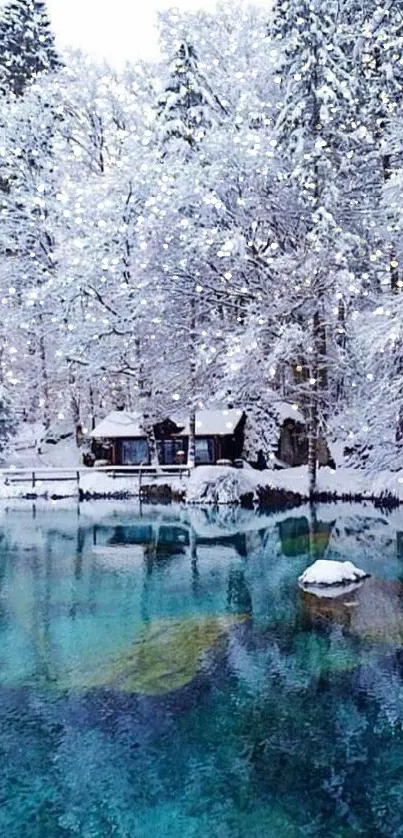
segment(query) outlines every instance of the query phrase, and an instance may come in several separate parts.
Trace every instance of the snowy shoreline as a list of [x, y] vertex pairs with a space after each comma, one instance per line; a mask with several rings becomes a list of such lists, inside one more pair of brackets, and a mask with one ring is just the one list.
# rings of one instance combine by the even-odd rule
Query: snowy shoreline
[[[257, 471], [247, 466], [240, 470], [229, 467], [201, 466], [192, 472], [191, 477], [161, 475], [139, 478], [133, 475], [113, 478], [107, 474], [90, 469], [80, 473], [79, 484], [72, 482], [38, 480], [34, 487], [21, 483], [8, 483], [3, 479], [0, 483], [0, 498], [7, 499], [18, 498], [31, 500], [39, 498], [52, 499], [75, 498], [82, 500], [109, 498], [121, 499], [138, 498], [149, 501], [179, 501], [191, 505], [239, 505], [263, 508], [285, 508], [302, 504], [309, 498], [307, 466], [276, 471], [269, 470]], [[403, 471], [394, 472], [384, 471], [372, 476], [362, 471], [342, 468], [335, 470], [325, 467], [318, 471], [316, 500], [322, 502], [347, 501], [370, 501], [383, 506], [396, 506], [403, 502]]]

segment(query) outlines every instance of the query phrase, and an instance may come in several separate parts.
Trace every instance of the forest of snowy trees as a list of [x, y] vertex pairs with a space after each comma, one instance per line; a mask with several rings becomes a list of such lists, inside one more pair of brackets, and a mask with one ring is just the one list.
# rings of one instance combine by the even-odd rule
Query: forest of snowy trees
[[309, 423], [311, 480], [315, 480], [316, 438], [321, 431], [344, 447], [347, 463], [374, 469], [403, 466], [403, 205], [403, 2], [340, 0], [279, 0], [270, 11], [223, 2], [216, 14], [167, 12], [160, 16], [161, 61], [130, 64], [120, 73], [78, 54], [58, 56], [44, 2], [8, 0], [0, 15], [0, 88], [3, 100], [0, 133], [0, 298], [1, 304], [0, 365], [3, 424], [12, 427], [14, 413], [49, 427], [59, 416], [86, 427], [116, 406], [141, 410], [149, 424], [179, 409], [193, 416], [196, 408], [213, 404], [241, 406], [249, 417], [248, 453], [271, 453], [273, 404], [285, 400], [304, 412]]

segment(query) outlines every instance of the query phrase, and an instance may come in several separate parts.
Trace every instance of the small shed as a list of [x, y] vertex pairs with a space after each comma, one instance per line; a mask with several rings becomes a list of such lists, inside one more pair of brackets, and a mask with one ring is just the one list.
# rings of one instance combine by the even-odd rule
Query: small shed
[[308, 440], [306, 422], [302, 412], [286, 402], [280, 402], [275, 405], [279, 426], [278, 444], [276, 454], [279, 461], [290, 466], [299, 466], [308, 462]]
[[[266, 410], [255, 414], [250, 424], [248, 416], [246, 448], [253, 456], [249, 456], [249, 460], [257, 469], [266, 469], [270, 463], [276, 468], [301, 466], [308, 463], [308, 427], [306, 418], [297, 405], [282, 401], [276, 401], [273, 396], [273, 402], [267, 406]], [[317, 445], [318, 465], [334, 465], [324, 436], [320, 433]]]

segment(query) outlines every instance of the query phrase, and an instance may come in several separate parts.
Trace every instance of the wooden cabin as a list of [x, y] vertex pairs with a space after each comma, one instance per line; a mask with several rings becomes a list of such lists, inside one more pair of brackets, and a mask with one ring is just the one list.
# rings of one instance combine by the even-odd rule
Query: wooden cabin
[[[92, 449], [95, 460], [102, 460], [114, 465], [150, 465], [150, 454], [147, 439], [143, 429], [140, 414], [123, 411], [114, 411], [99, 423], [91, 433]], [[196, 465], [215, 464], [220, 460], [233, 461], [242, 457], [244, 438], [245, 415], [242, 410], [232, 409], [200, 410], [196, 415], [195, 456]], [[187, 464], [189, 441], [189, 420], [177, 417], [166, 419], [154, 426], [159, 465]]]

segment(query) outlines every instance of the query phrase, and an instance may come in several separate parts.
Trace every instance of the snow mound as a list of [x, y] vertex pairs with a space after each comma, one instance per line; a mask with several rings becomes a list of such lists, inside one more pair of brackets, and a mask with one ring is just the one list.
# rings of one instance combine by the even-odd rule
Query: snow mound
[[368, 577], [370, 574], [363, 570], [355, 566], [352, 562], [348, 561], [343, 562], [331, 560], [317, 560], [309, 567], [304, 572], [299, 578], [300, 585], [304, 587], [311, 586], [329, 586], [346, 585], [350, 583], [354, 583]]
[[217, 466], [200, 466], [193, 470], [188, 483], [186, 495], [186, 503], [221, 504], [238, 504], [243, 496], [255, 493], [256, 485], [256, 480], [249, 470], [237, 469], [231, 467]]

